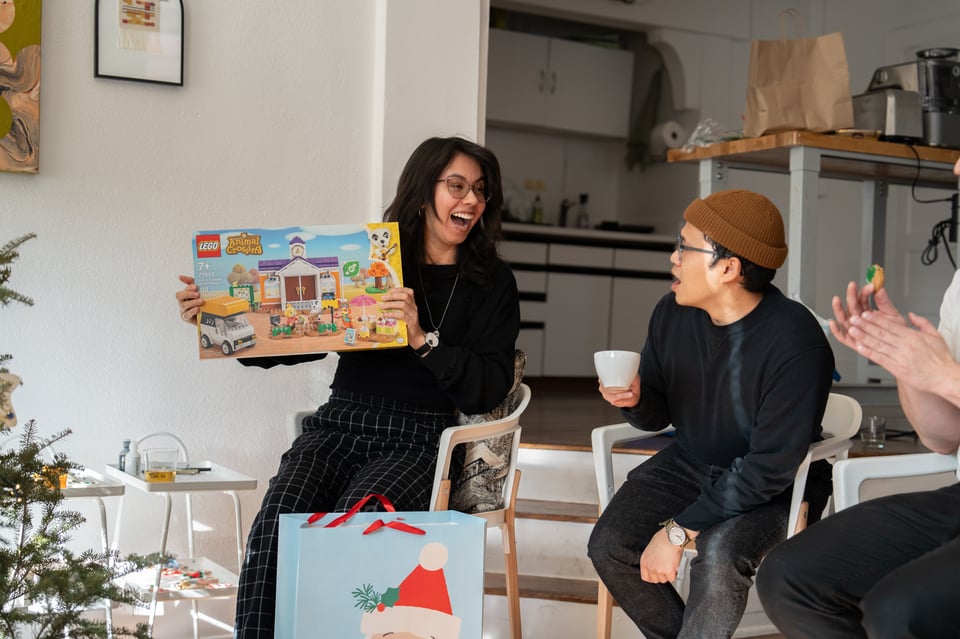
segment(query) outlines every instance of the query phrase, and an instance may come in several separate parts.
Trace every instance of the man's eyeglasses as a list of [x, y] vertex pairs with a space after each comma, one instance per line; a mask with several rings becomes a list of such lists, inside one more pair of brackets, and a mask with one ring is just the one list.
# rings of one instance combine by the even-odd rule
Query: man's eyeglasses
[[716, 250], [712, 249], [706, 249], [694, 247], [684, 244], [683, 238], [678, 233], [675, 248], [678, 255], [678, 260], [682, 260], [684, 251], [688, 251], [702, 253], [712, 255], [716, 255]]
[[446, 182], [447, 188], [450, 195], [456, 199], [464, 199], [471, 190], [478, 200], [484, 202], [489, 202], [490, 196], [486, 191], [485, 184], [482, 180], [471, 185], [463, 178], [459, 176], [450, 176], [448, 177], [439, 179], [438, 182]]

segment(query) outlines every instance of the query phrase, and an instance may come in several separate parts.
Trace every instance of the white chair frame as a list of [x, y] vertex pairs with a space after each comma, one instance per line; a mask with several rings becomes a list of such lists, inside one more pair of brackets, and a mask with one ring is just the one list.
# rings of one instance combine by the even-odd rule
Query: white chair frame
[[918, 453], [911, 454], [877, 456], [843, 460], [836, 463], [833, 468], [834, 500], [836, 511], [840, 511], [860, 502], [860, 490], [862, 482], [875, 479], [888, 479], [930, 475], [958, 471], [958, 456], [934, 453]]
[[[805, 457], [798, 468], [795, 477], [788, 520], [787, 536], [791, 537], [805, 527], [807, 515], [803, 498], [810, 465], [813, 461], [824, 459], [834, 460], [845, 459], [852, 443], [850, 439], [859, 431], [862, 419], [862, 408], [854, 398], [832, 392], [829, 396], [822, 423], [824, 440], [811, 444]], [[613, 469], [613, 446], [621, 442], [639, 440], [674, 431], [672, 425], [658, 431], [645, 432], [637, 429], [628, 423], [621, 423], [595, 428], [592, 432], [592, 446], [599, 498], [599, 510], [602, 514], [617, 489]], [[610, 639], [613, 599], [601, 580], [598, 585], [597, 639]], [[684, 593], [686, 563], [696, 552], [695, 548], [686, 548], [684, 552], [684, 560], [681, 564], [675, 586], [679, 592]]]
[[[521, 639], [520, 603], [515, 531], [515, 508], [520, 477], [517, 461], [521, 430], [520, 417], [530, 401], [531, 393], [529, 386], [521, 383], [517, 389], [520, 395], [518, 405], [510, 415], [501, 419], [482, 423], [447, 427], [442, 433], [438, 447], [438, 456], [429, 511], [447, 510], [451, 487], [450, 470], [453, 452], [457, 445], [508, 435], [513, 437], [509, 464], [503, 488], [501, 508], [491, 511], [471, 514], [486, 520], [488, 526], [494, 526], [500, 529], [502, 537], [505, 563], [506, 598], [508, 603], [511, 639]], [[291, 442], [302, 433], [302, 422], [305, 417], [314, 414], [314, 411], [302, 411], [290, 415], [287, 424], [288, 437]]]

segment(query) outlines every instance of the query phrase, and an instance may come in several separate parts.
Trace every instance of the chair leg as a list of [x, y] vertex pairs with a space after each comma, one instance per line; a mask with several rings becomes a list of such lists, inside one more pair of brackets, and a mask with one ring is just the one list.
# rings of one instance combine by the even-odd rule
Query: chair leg
[[518, 564], [516, 554], [515, 523], [514, 513], [520, 475], [519, 468], [515, 473], [512, 495], [511, 494], [509, 506], [505, 511], [503, 531], [503, 541], [505, 560], [505, 571], [506, 591], [510, 623], [510, 639], [522, 639], [521, 629], [520, 598], [518, 576]]
[[605, 586], [601, 580], [598, 584], [597, 624], [596, 639], [610, 639], [612, 621], [612, 596]]

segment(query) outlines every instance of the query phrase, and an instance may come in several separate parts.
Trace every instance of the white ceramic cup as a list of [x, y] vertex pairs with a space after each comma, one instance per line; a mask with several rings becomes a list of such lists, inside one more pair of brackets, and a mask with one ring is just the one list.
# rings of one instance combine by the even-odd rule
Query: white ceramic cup
[[605, 389], [614, 391], [626, 390], [638, 373], [641, 358], [640, 353], [622, 350], [606, 350], [595, 352], [594, 357], [595, 367], [599, 378]]

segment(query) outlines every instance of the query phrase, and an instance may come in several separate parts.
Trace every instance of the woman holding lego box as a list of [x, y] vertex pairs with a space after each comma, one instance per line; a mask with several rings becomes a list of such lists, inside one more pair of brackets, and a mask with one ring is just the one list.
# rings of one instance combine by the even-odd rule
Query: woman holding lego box
[[[428, 509], [440, 432], [454, 423], [456, 410], [468, 414], [488, 412], [500, 404], [513, 384], [515, 343], [519, 330], [519, 299], [513, 274], [496, 253], [503, 199], [499, 162], [489, 150], [461, 138], [428, 138], [413, 152], [400, 176], [396, 196], [384, 213], [384, 221], [398, 222], [405, 287], [391, 290], [380, 300], [383, 316], [406, 322], [409, 348], [341, 352], [328, 402], [303, 422], [303, 433], [282, 457], [277, 474], [271, 479], [249, 536], [240, 576], [235, 637], [273, 637], [277, 541], [280, 514], [322, 511], [345, 511], [368, 493], [385, 494], [401, 512]], [[179, 276], [185, 287], [176, 293], [182, 320], [192, 325], [203, 302], [192, 277]], [[238, 360], [244, 364], [267, 368], [315, 360], [323, 354]]]

